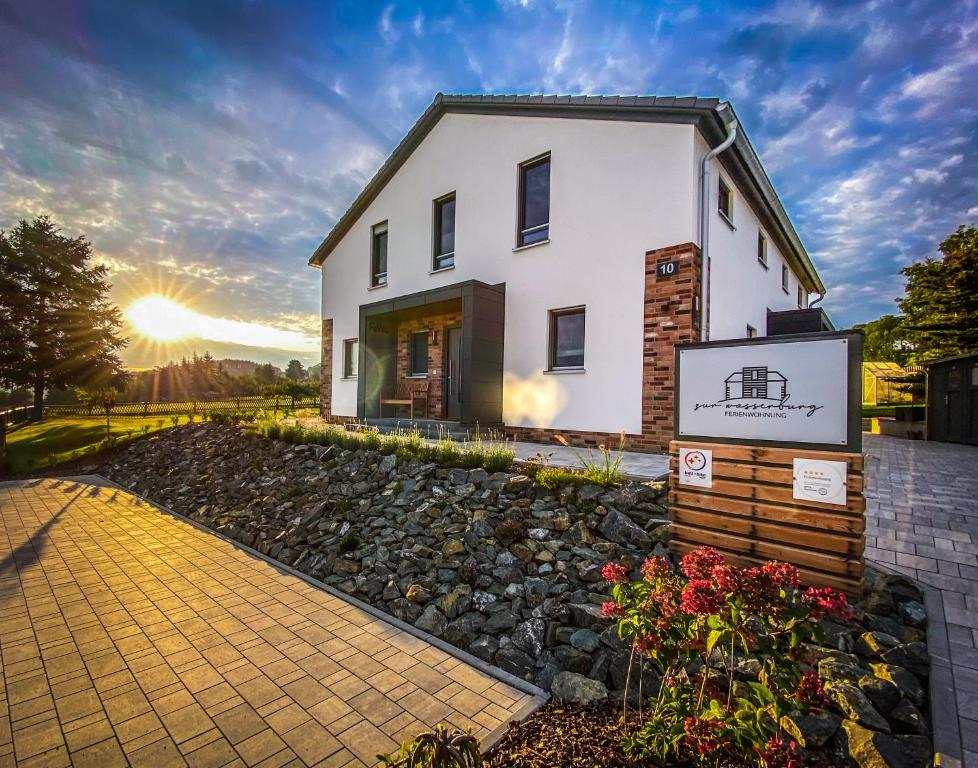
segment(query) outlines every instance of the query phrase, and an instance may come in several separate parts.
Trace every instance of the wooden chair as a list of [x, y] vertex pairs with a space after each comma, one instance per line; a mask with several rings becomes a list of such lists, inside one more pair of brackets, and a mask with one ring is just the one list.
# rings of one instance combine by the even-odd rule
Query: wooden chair
[[385, 405], [392, 405], [396, 406], [407, 405], [410, 409], [410, 419], [414, 421], [414, 405], [417, 400], [424, 400], [423, 416], [427, 416], [429, 382], [426, 380], [413, 380], [405, 379], [398, 382], [394, 398], [382, 398], [380, 402], [381, 416]]

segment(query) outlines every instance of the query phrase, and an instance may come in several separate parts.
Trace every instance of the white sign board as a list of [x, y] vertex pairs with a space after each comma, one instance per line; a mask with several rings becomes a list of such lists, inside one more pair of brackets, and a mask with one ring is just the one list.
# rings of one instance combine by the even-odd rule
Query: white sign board
[[712, 450], [680, 448], [679, 459], [679, 484], [683, 485], [710, 488], [712, 487]]
[[845, 506], [847, 499], [847, 464], [843, 461], [828, 461], [799, 458], [793, 460], [793, 499], [804, 500], [835, 504]]
[[848, 341], [845, 337], [821, 340], [696, 347], [680, 350], [679, 373], [678, 439], [701, 437], [745, 439], [772, 442], [810, 443], [846, 445], [848, 433]]

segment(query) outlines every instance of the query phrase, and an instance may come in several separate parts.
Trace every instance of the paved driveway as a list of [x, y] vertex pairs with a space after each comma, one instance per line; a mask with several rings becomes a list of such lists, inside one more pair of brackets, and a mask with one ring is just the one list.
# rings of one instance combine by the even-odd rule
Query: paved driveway
[[978, 768], [978, 447], [915, 441], [875, 435], [864, 435], [864, 450], [869, 456], [867, 464], [867, 559], [908, 575], [928, 586], [929, 642], [933, 662], [932, 705], [936, 748], [963, 761], [968, 768]]
[[124, 492], [82, 481], [36, 480], [0, 484], [0, 765], [86, 766], [144, 765], [159, 768], [167, 766], [280, 765], [358, 766], [373, 764], [375, 755], [441, 720], [473, 729], [483, 738], [536, 703], [532, 696], [462, 662], [445, 651]]

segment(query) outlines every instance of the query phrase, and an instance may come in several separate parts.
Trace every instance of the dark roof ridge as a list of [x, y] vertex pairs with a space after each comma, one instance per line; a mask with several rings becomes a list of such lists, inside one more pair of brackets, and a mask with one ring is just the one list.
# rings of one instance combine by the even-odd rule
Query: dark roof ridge
[[[488, 94], [446, 94], [438, 92], [431, 103], [403, 138], [330, 231], [309, 260], [310, 265], [319, 267], [364, 211], [445, 113], [450, 112], [485, 114], [495, 111], [563, 117], [593, 116], [602, 119], [613, 119], [617, 116], [631, 115], [627, 119], [679, 122], [696, 125], [710, 146], [717, 146], [726, 136], [725, 122], [720, 113], [727, 110], [735, 116], [731, 105], [717, 97], [667, 96]], [[777, 229], [773, 234], [788, 248], [780, 249], [808, 278], [809, 289], [824, 294], [825, 288], [745, 132], [741, 127], [732, 150], [736, 150], [740, 180], [750, 187], [750, 193], [762, 206], [756, 213], [763, 219], [767, 218]]]

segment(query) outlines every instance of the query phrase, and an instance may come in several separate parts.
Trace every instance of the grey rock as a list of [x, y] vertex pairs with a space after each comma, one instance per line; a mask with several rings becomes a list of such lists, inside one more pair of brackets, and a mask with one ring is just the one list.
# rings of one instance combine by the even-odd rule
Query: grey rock
[[878, 659], [884, 651], [888, 650], [900, 644], [899, 639], [886, 633], [878, 631], [864, 632], [856, 639], [854, 648], [857, 654], [866, 658]]
[[783, 716], [781, 720], [782, 728], [794, 738], [800, 746], [808, 748], [817, 748], [821, 747], [836, 734], [842, 721], [838, 716], [826, 710], [814, 710], [807, 714], [789, 715]]
[[911, 673], [902, 667], [885, 663], [870, 664], [870, 668], [877, 677], [895, 684], [905, 696], [918, 706], [922, 706], [924, 702], [924, 689], [918, 679]]
[[542, 619], [532, 619], [523, 622], [516, 626], [511, 637], [512, 641], [517, 647], [536, 658], [542, 653], [546, 626]]
[[420, 616], [413, 624], [421, 630], [438, 637], [441, 637], [449, 620], [433, 605], [429, 604], [423, 611]]
[[495, 664], [505, 671], [527, 680], [532, 679], [535, 668], [535, 663], [534, 659], [511, 643], [501, 646], [495, 656]]
[[601, 641], [600, 635], [588, 629], [579, 629], [570, 635], [569, 642], [573, 647], [586, 652], [592, 652], [597, 649]]
[[882, 653], [882, 658], [886, 663], [903, 667], [919, 677], [929, 677], [930, 663], [930, 657], [925, 643], [917, 641], [898, 645]]
[[927, 614], [925, 606], [921, 603], [915, 600], [910, 600], [899, 605], [898, 609], [898, 613], [903, 621], [913, 627], [924, 628], [927, 622]]
[[870, 728], [888, 733], [890, 732], [890, 727], [887, 721], [875, 708], [867, 697], [854, 685], [840, 681], [826, 681], [825, 686], [825, 693], [837, 708], [848, 718]]
[[468, 652], [484, 661], [491, 662], [499, 646], [498, 642], [494, 637], [484, 634], [475, 639], [468, 647]]
[[929, 736], [930, 730], [927, 720], [921, 711], [911, 702], [907, 699], [902, 699], [889, 714], [889, 719], [895, 730], [904, 733]]
[[640, 549], [646, 549], [652, 544], [649, 534], [633, 522], [624, 514], [615, 509], [610, 509], [599, 524], [599, 530], [606, 538], [619, 544], [631, 546]]
[[848, 719], [843, 724], [849, 757], [861, 768], [925, 768], [932, 763], [933, 755], [930, 743], [926, 737], [903, 735], [892, 736], [870, 730]]
[[572, 672], [563, 671], [556, 675], [551, 686], [551, 692], [558, 702], [565, 703], [587, 704], [607, 698], [608, 691], [603, 683]]
[[860, 679], [858, 686], [878, 711], [887, 716], [901, 699], [902, 695], [900, 689], [893, 683], [875, 676], [868, 675]]
[[486, 633], [495, 634], [512, 631], [516, 626], [517, 620], [515, 614], [508, 610], [503, 610], [492, 614], [487, 621], [483, 628]]

